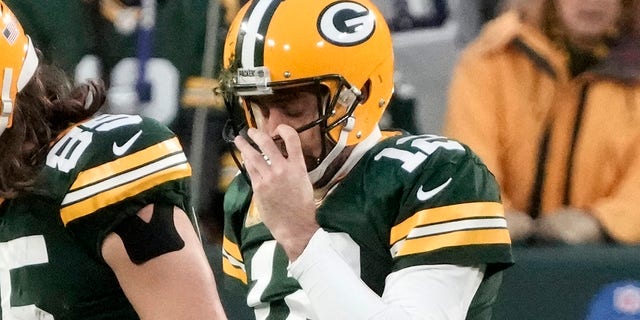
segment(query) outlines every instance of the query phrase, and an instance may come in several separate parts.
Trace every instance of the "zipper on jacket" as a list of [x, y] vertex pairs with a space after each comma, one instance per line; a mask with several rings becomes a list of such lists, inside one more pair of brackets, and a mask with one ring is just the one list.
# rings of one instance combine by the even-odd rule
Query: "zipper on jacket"
[[549, 149], [549, 144], [551, 128], [551, 123], [547, 122], [542, 139], [541, 139], [539, 148], [537, 166], [534, 184], [531, 194], [528, 212], [533, 219], [537, 218], [540, 214], [542, 202], [542, 195], [546, 171], [546, 167]]
[[579, 102], [577, 109], [575, 118], [574, 129], [572, 139], [570, 144], [569, 155], [567, 159], [565, 183], [563, 202], [563, 206], [569, 206], [571, 203], [571, 198], [573, 171], [573, 167], [576, 150], [577, 145], [580, 131], [583, 120], [584, 111], [586, 102], [587, 93], [589, 88], [589, 84], [585, 84], [582, 89]]

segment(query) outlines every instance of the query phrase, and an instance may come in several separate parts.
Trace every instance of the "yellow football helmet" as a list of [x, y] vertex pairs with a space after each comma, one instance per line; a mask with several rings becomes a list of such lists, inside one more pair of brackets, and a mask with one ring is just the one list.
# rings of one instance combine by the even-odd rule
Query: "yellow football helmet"
[[[254, 0], [247, 3], [238, 13], [230, 26], [224, 49], [224, 70], [221, 78], [222, 90], [229, 100], [240, 103], [244, 110], [244, 116], [249, 126], [256, 126], [251, 111], [243, 99], [250, 96], [272, 94], [274, 90], [316, 84], [326, 87], [329, 93], [328, 102], [320, 112], [319, 119], [297, 130], [300, 131], [319, 124], [327, 137], [342, 147], [356, 144], [364, 140], [378, 127], [378, 123], [393, 93], [393, 50], [389, 29], [381, 13], [369, 0], [349, 0], [345, 1], [327, 0]], [[360, 93], [365, 86], [367, 95]]]
[[2, 108], [0, 116], [0, 134], [7, 128], [12, 126], [12, 118], [16, 96], [18, 92], [24, 88], [34, 74], [38, 65], [38, 58], [30, 38], [25, 34], [21, 25], [7, 5], [1, 0], [0, 1], [0, 72]]

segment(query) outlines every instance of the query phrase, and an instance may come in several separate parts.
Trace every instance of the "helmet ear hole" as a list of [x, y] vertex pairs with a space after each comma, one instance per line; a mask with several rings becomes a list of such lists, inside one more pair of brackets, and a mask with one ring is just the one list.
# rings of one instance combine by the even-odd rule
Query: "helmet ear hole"
[[371, 79], [367, 80], [361, 89], [361, 99], [360, 103], [364, 103], [368, 100], [371, 87]]

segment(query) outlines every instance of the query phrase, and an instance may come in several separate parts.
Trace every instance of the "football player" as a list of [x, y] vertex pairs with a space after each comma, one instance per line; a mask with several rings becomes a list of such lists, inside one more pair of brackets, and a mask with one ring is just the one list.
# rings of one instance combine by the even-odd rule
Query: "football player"
[[243, 174], [236, 177], [226, 193], [223, 267], [228, 287], [246, 291], [247, 302], [259, 319], [489, 319], [502, 280], [502, 271], [513, 263], [511, 244], [495, 179], [478, 157], [464, 144], [439, 136], [380, 131], [378, 122], [390, 99], [393, 89], [393, 52], [390, 32], [378, 10], [367, 0], [255, 0], [242, 7], [230, 28], [224, 48], [225, 70], [221, 77], [221, 89], [235, 122], [226, 132], [240, 152]]
[[73, 88], [61, 72], [40, 62], [39, 54], [9, 8], [0, 0], [0, 76], [2, 112], [0, 118], [0, 311], [2, 319], [225, 319], [218, 296], [213, 274], [205, 257], [191, 213], [187, 187], [191, 169], [174, 134], [156, 121], [133, 115], [94, 115], [105, 100], [105, 89], [98, 84], [88, 84]]

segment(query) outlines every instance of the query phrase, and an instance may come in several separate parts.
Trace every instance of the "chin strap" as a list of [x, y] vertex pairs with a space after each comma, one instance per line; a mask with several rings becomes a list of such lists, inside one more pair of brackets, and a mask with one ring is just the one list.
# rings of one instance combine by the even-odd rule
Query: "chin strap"
[[2, 88], [1, 94], [2, 106], [2, 110], [0, 116], [0, 135], [9, 125], [10, 120], [13, 110], [13, 102], [11, 98], [10, 93], [12, 83], [13, 73], [13, 68], [5, 68], [3, 73]]
[[346, 146], [347, 139], [350, 132], [355, 126], [355, 118], [351, 117], [346, 119], [346, 123], [342, 129], [338, 140], [335, 146], [330, 152], [320, 163], [316, 168], [309, 172], [310, 181], [313, 184], [320, 180], [324, 175], [325, 172], [328, 167], [338, 156], [342, 152]]
[[[347, 159], [341, 164], [341, 167], [331, 179], [328, 185], [332, 185], [345, 174], [350, 171], [365, 153], [374, 146], [375, 146], [382, 137], [381, 130], [377, 127], [362, 141], [356, 145]], [[347, 123], [340, 133], [340, 137], [338, 142], [328, 155], [322, 161], [318, 167], [309, 172], [310, 181], [313, 185], [323, 177], [327, 169], [335, 160], [339, 154], [343, 151], [346, 146], [346, 141], [349, 133], [353, 128], [355, 124], [355, 120], [353, 117], [349, 117]]]
[[316, 206], [319, 206], [325, 198], [360, 160], [364, 154], [374, 146], [382, 139], [382, 134], [379, 128], [376, 127], [369, 136], [355, 146], [346, 160], [342, 163], [340, 168], [329, 181], [327, 184], [319, 188], [314, 188], [314, 195], [316, 202]]

